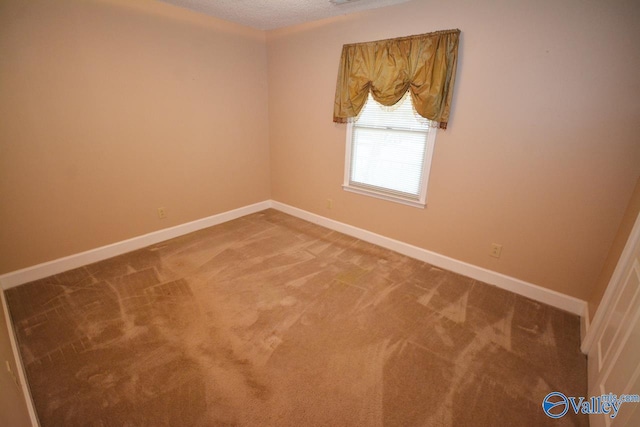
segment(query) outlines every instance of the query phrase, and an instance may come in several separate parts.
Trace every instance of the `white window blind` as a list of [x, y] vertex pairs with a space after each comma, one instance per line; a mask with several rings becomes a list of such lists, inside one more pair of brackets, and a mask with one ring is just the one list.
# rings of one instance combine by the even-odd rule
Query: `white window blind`
[[385, 107], [376, 102], [369, 93], [368, 100], [360, 114], [348, 127], [347, 146], [347, 160], [345, 170], [345, 189], [356, 192], [421, 206], [426, 203], [426, 186], [436, 132], [435, 123], [421, 117], [415, 112], [411, 103], [411, 97], [407, 94], [393, 107]]

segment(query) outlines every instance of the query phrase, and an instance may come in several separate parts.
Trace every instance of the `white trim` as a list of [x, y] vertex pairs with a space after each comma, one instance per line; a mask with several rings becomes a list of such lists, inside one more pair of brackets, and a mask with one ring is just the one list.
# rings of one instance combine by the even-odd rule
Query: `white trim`
[[4, 294], [4, 291], [0, 289], [0, 298], [7, 326], [12, 351], [17, 370], [18, 377], [25, 401], [31, 422], [33, 427], [39, 427], [39, 422], [36, 413], [34, 403], [32, 399], [21, 358], [19, 352], [12, 321], [10, 317], [9, 310]]
[[588, 304], [586, 304], [584, 308], [584, 311], [581, 317], [581, 325], [580, 334], [581, 342], [584, 340], [590, 328], [590, 317]]
[[334, 230], [383, 247], [447, 270], [490, 284], [583, 317], [587, 305], [585, 301], [512, 277], [464, 262], [396, 240], [340, 222], [272, 200], [272, 207], [283, 212]]
[[265, 201], [162, 230], [84, 252], [5, 274], [0, 277], [0, 288], [6, 289], [56, 274], [151, 245], [156, 243], [270, 208], [274, 208], [283, 212], [337, 231], [386, 248], [433, 265], [507, 290], [581, 316], [585, 315], [586, 305], [585, 301], [496, 272], [470, 264], [393, 239], [272, 200]]
[[267, 209], [271, 206], [271, 200], [261, 202], [172, 227], [164, 229], [76, 254], [54, 260], [5, 274], [0, 277], [0, 289], [6, 289], [86, 265], [139, 249], [173, 238], [219, 224], [244, 216]]
[[626, 267], [630, 263], [633, 256], [636, 243], [640, 241], [640, 214], [639, 214], [630, 233], [622, 252], [599, 305], [594, 315], [590, 326], [586, 333], [581, 345], [581, 350], [584, 354], [588, 354], [595, 341], [595, 338], [601, 334], [601, 330], [605, 325], [605, 318], [609, 312], [613, 309], [614, 297], [619, 284], [622, 283], [624, 271]]

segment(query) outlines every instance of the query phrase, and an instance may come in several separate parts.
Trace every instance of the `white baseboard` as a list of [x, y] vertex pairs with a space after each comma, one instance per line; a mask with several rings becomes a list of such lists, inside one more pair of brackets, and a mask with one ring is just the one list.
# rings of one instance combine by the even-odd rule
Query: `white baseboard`
[[183, 224], [150, 233], [83, 252], [12, 272], [0, 276], [0, 288], [6, 289], [63, 272], [152, 245], [160, 242], [232, 220], [244, 216], [267, 209], [271, 206], [271, 200], [261, 202], [225, 212]]
[[273, 200], [270, 206], [283, 212], [368, 242], [394, 251], [430, 264], [498, 287], [580, 316], [584, 315], [587, 305], [585, 301], [499, 273], [470, 264], [396, 240], [306, 211]]
[[464, 262], [393, 239], [272, 200], [262, 202], [137, 237], [9, 273], [0, 276], [0, 287], [6, 289], [96, 262], [192, 232], [219, 224], [269, 208], [273, 208], [297, 217], [383, 247], [436, 266], [504, 289], [575, 314], [584, 317], [587, 305], [585, 301], [515, 278]]
[[10, 318], [9, 309], [4, 295], [4, 291], [0, 289], [0, 297], [2, 308], [4, 312], [5, 320], [7, 325], [11, 348], [17, 369], [18, 380], [24, 397], [32, 427], [39, 427], [39, 423], [34, 405], [26, 377], [24, 366], [21, 359], [14, 330], [13, 323]]

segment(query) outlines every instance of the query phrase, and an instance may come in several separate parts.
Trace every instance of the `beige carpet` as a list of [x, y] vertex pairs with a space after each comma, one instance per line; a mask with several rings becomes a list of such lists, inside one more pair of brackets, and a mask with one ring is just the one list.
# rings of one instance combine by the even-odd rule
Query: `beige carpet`
[[586, 359], [579, 351], [579, 321], [578, 317], [272, 210], [268, 210], [118, 257], [11, 289], [6, 294], [40, 421], [46, 426], [586, 426], [588, 418], [569, 414], [558, 420], [548, 418], [541, 410], [542, 397], [553, 390], [577, 397], [586, 394]]

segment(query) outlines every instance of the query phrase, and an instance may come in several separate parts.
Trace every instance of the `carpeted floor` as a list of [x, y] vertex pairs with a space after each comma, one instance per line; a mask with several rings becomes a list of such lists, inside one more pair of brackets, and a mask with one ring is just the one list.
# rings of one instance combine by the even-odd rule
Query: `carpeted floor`
[[540, 408], [543, 397], [552, 390], [575, 396], [586, 396], [586, 359], [579, 351], [579, 318], [561, 311], [272, 210], [268, 210], [128, 254], [7, 290], [6, 294], [41, 426], [584, 426], [588, 425], [587, 417], [568, 414], [559, 420], [549, 419]]

